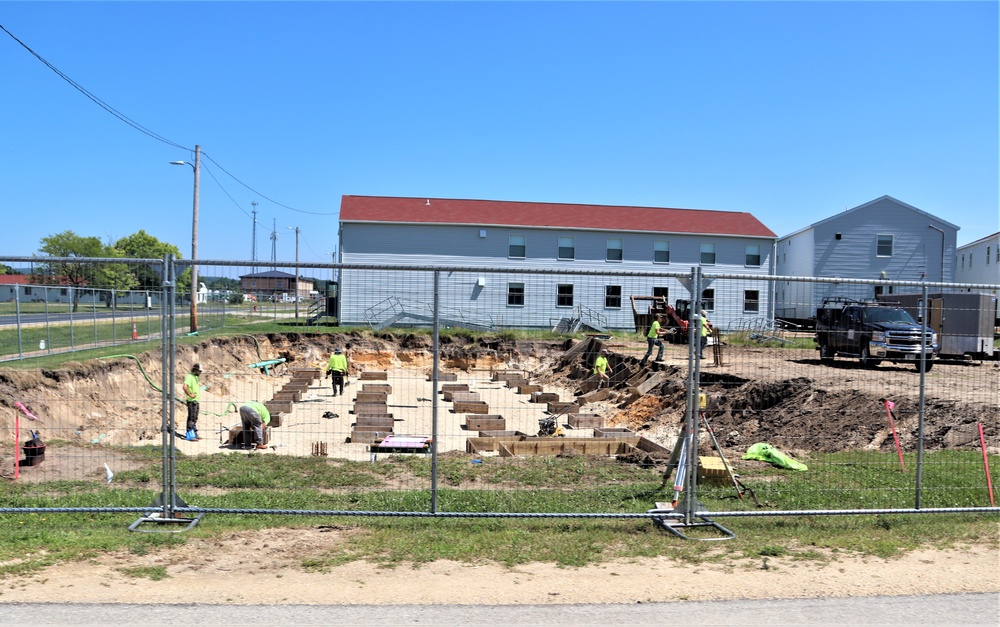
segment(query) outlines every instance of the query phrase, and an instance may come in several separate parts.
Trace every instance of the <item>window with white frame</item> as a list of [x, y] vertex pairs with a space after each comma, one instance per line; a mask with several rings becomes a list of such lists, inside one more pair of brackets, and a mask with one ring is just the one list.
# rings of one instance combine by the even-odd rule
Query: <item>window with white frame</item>
[[606, 247], [606, 261], [615, 261], [619, 262], [623, 260], [623, 239], [608, 239]]
[[620, 309], [622, 305], [622, 287], [619, 285], [607, 285], [605, 292], [605, 308], [609, 308]]
[[754, 245], [747, 245], [745, 249], [745, 265], [748, 267], [761, 267], [761, 246], [756, 244]]
[[669, 241], [662, 241], [654, 241], [654, 246], [653, 263], [670, 263], [670, 256]]
[[559, 284], [557, 287], [557, 307], [572, 307], [574, 298], [574, 286], [571, 284]]
[[759, 290], [744, 290], [743, 309], [744, 313], [755, 313], [759, 312]]
[[24, 292], [25, 296], [31, 296], [32, 294], [32, 289], [33, 288], [25, 286], [27, 287], [24, 287]]
[[507, 305], [510, 306], [522, 307], [525, 303], [525, 292], [524, 283], [508, 283], [507, 301]]
[[876, 255], [879, 257], [893, 257], [893, 235], [879, 234], [877, 237], [877, 248]]
[[575, 260], [575, 243], [573, 237], [558, 237], [558, 253], [557, 258], [563, 260]]
[[522, 259], [526, 257], [526, 252], [525, 237], [522, 235], [510, 235], [508, 245], [508, 257]]
[[714, 289], [707, 289], [703, 291], [702, 296], [702, 300], [703, 308], [707, 311], [714, 311], [715, 298], [714, 295]]
[[704, 265], [714, 265], [716, 262], [716, 249], [714, 243], [702, 243], [700, 246], [700, 263]]

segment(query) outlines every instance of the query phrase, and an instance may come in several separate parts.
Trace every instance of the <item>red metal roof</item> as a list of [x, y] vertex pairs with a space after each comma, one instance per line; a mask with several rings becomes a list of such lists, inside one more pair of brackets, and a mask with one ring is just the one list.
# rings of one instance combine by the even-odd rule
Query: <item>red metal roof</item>
[[457, 199], [385, 197], [343, 195], [341, 204], [340, 222], [378, 222], [557, 228], [668, 233], [691, 233], [759, 237], [777, 237], [774, 233], [749, 213], [739, 212], [665, 208]]
[[8, 285], [12, 285], [16, 284], [21, 285], [28, 285], [32, 284], [32, 277], [29, 275], [3, 274], [0, 277], [0, 284]]

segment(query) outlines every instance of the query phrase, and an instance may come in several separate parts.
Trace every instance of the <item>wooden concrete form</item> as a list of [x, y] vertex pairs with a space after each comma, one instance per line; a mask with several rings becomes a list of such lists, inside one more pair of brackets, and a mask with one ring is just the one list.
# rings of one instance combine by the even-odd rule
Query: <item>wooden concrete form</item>
[[440, 391], [442, 394], [446, 393], [463, 392], [469, 392], [469, 384], [447, 383], [440, 386]]
[[667, 373], [660, 371], [654, 373], [648, 378], [636, 386], [636, 391], [641, 395], [647, 394], [656, 387], [667, 381]]
[[519, 387], [528, 383], [528, 378], [512, 378], [506, 380], [506, 387], [512, 389], [520, 388]]
[[518, 394], [530, 394], [542, 391], [542, 387], [539, 385], [526, 384], [518, 386], [517, 391]]
[[488, 415], [470, 415], [466, 416], [465, 428], [469, 431], [497, 430], [502, 431], [506, 429], [506, 420], [500, 415]]
[[388, 395], [381, 392], [358, 392], [355, 399], [354, 403], [380, 403], [384, 404], [387, 403]]
[[568, 417], [567, 423], [570, 427], [575, 429], [592, 428], [598, 428], [603, 427], [604, 421], [603, 417], [597, 414], [578, 414], [569, 414]]
[[504, 382], [514, 379], [527, 379], [527, 373], [522, 370], [503, 370], [501, 371], [494, 371], [492, 375], [492, 381]]
[[560, 398], [558, 394], [539, 391], [531, 394], [529, 402], [536, 403], [540, 403], [559, 402]]
[[293, 380], [305, 380], [312, 381], [322, 376], [322, 370], [319, 368], [297, 368], [291, 370]]
[[455, 402], [453, 409], [453, 413], [482, 414], [489, 414], [489, 407], [487, 403], [483, 401], [468, 401], [466, 402]]
[[390, 384], [366, 383], [362, 385], [362, 392], [381, 392], [387, 394], [392, 394], [392, 388]]
[[394, 419], [391, 415], [385, 414], [380, 415], [372, 414], [358, 416], [354, 424], [355, 428], [368, 427], [387, 429], [392, 429], [394, 425]]
[[357, 415], [370, 414], [388, 414], [388, 407], [386, 403], [355, 403], [353, 413]]
[[364, 381], [388, 381], [388, 373], [385, 371], [364, 371], [359, 375], [359, 380]]
[[488, 438], [520, 438], [525, 437], [528, 435], [519, 431], [514, 430], [496, 431], [488, 430], [479, 432], [479, 437]]
[[669, 457], [670, 451], [655, 443], [640, 436], [634, 436], [617, 439], [603, 438], [518, 437], [517, 438], [495, 437], [471, 437], [467, 439], [466, 451], [470, 453], [482, 453], [488, 451], [498, 452], [501, 457], [524, 456], [553, 456], [565, 453], [571, 450], [582, 455], [602, 455], [606, 456], [633, 453], [640, 450], [665, 459]]
[[297, 389], [289, 390], [283, 388], [274, 394], [273, 399], [279, 401], [285, 401], [298, 402], [302, 399], [303, 392]]
[[272, 417], [277, 413], [281, 412], [288, 413], [292, 412], [292, 401], [286, 401], [272, 400], [264, 403], [268, 411]]
[[636, 434], [631, 429], [618, 427], [594, 427], [594, 437], [606, 437], [611, 438], [628, 437], [632, 437]]
[[366, 430], [356, 428], [352, 430], [350, 437], [350, 442], [353, 443], [371, 444], [377, 441], [379, 441], [387, 435], [393, 434], [391, 429], [378, 431], [374, 430]]
[[477, 392], [452, 392], [450, 395], [450, 399], [445, 396], [444, 400], [457, 403], [464, 402], [469, 402], [480, 401], [482, 396]]
[[297, 391], [303, 393], [309, 390], [310, 384], [304, 381], [300, 382], [294, 382], [294, 381], [285, 384], [281, 389], [281, 391]]
[[[445, 381], [450, 382], [458, 380], [458, 374], [453, 372], [440, 372], [439, 370], [438, 377], [439, 382]], [[433, 373], [427, 375], [426, 381], [433, 381]]]
[[582, 405], [583, 404], [597, 402], [603, 400], [605, 400], [611, 396], [611, 390], [608, 388], [601, 388], [577, 397], [577, 402]]
[[547, 412], [550, 414], [563, 414], [578, 413], [580, 406], [574, 402], [549, 402], [547, 406]]

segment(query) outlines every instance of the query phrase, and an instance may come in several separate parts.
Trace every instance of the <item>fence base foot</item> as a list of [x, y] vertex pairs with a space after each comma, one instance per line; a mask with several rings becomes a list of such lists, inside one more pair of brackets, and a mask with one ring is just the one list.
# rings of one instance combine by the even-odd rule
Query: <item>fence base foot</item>
[[[128, 527], [128, 531], [162, 533], [179, 533], [189, 530], [199, 523], [204, 514], [200, 513], [193, 518], [186, 518], [173, 512], [174, 507], [189, 507], [180, 497], [174, 495], [171, 507], [167, 509], [170, 515], [164, 515], [163, 509], [164, 499], [162, 493], [151, 506], [159, 510], [145, 515], [139, 518]], [[155, 523], [154, 528], [140, 529], [144, 523]], [[167, 528], [171, 525], [184, 525], [180, 528]]]

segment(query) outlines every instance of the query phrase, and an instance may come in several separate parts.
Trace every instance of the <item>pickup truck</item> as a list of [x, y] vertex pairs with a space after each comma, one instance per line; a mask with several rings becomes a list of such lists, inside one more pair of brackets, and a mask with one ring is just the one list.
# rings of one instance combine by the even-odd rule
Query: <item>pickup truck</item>
[[883, 360], [895, 362], [914, 362], [919, 372], [923, 340], [926, 359], [924, 372], [930, 370], [939, 348], [937, 334], [927, 327], [918, 323], [902, 308], [888, 304], [839, 299], [830, 299], [817, 309], [815, 339], [822, 363], [831, 364], [837, 355], [859, 358], [862, 367], [870, 368], [879, 365]]

